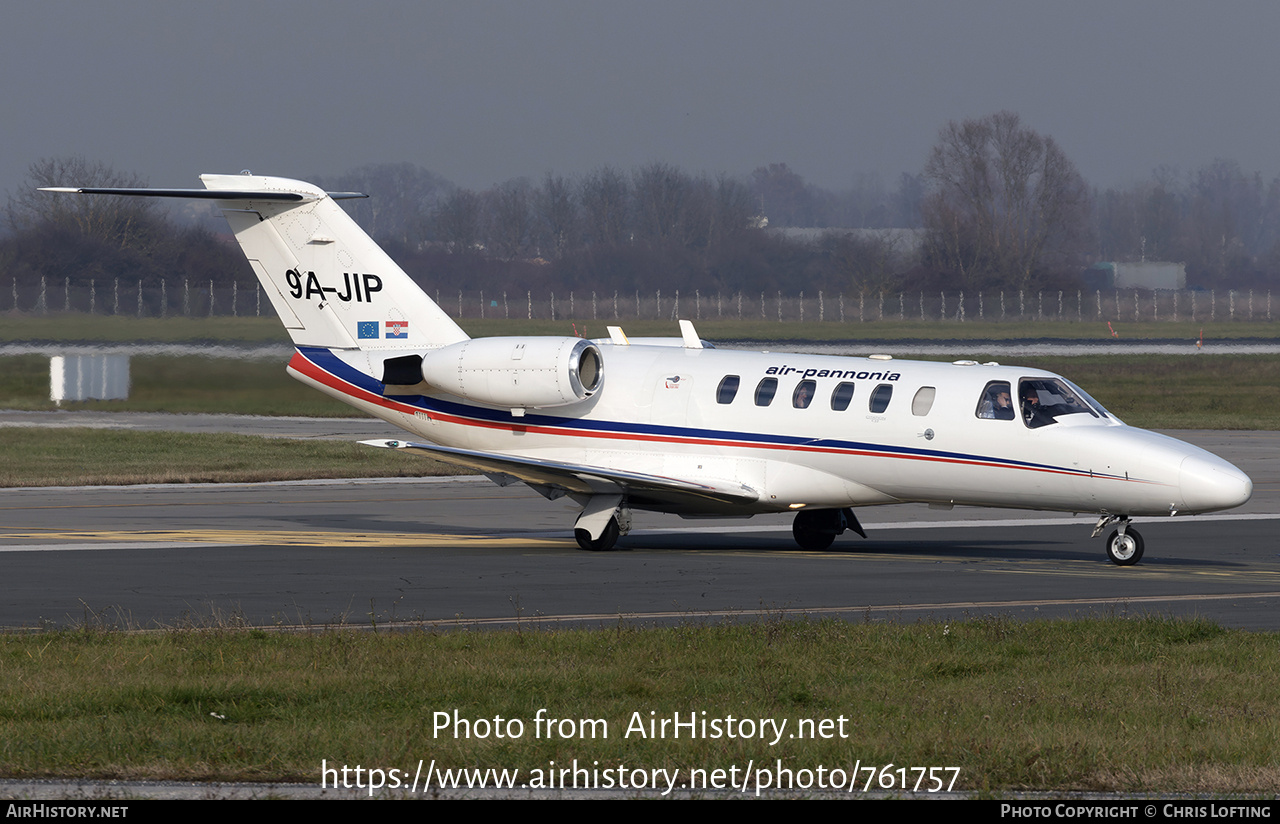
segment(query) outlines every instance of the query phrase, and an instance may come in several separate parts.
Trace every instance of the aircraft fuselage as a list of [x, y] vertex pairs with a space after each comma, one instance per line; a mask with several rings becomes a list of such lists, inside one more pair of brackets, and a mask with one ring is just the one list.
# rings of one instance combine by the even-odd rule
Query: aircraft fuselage
[[[510, 409], [469, 402], [444, 393], [383, 397], [383, 385], [347, 363], [341, 351], [300, 349], [290, 369], [298, 378], [434, 443], [473, 450], [572, 462], [654, 475], [742, 485], [760, 494], [749, 506], [647, 506], [642, 496], [629, 505], [686, 514], [743, 514], [909, 502], [1142, 515], [1207, 512], [1241, 505], [1253, 491], [1249, 478], [1222, 458], [1176, 439], [1125, 425], [1091, 400], [1080, 399], [1086, 408], [1031, 428], [1021, 411], [1011, 417], [982, 416], [983, 392], [1004, 382], [1014, 394], [1024, 382], [1058, 378], [1043, 370], [1010, 366], [753, 352], [673, 346], [617, 345], [599, 340], [607, 375], [599, 393], [575, 405], [515, 414]], [[736, 377], [738, 388], [730, 399], [721, 384]]]

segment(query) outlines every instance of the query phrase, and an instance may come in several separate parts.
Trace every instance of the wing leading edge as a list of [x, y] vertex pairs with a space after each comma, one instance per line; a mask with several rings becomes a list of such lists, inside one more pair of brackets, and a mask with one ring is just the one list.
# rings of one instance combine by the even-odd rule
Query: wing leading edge
[[479, 470], [501, 485], [519, 481], [529, 485], [548, 497], [559, 497], [554, 492], [579, 496], [624, 495], [631, 507], [643, 508], [658, 507], [667, 512], [705, 512], [719, 510], [741, 512], [741, 507], [759, 501], [759, 492], [746, 486], [729, 482], [692, 481], [608, 468], [497, 454], [421, 443], [393, 440], [371, 440], [360, 442], [369, 446], [409, 450], [452, 464]]

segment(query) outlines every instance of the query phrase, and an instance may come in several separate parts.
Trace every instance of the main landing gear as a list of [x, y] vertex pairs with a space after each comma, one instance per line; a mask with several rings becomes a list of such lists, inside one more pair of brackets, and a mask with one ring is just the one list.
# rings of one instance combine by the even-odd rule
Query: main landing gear
[[866, 534], [857, 519], [852, 509], [847, 507], [839, 510], [799, 510], [793, 523], [793, 536], [797, 544], [803, 549], [813, 551], [821, 551], [830, 547], [836, 536], [849, 529], [866, 538]]
[[1141, 560], [1144, 550], [1144, 541], [1140, 533], [1130, 526], [1131, 522], [1129, 516], [1101, 515], [1090, 537], [1097, 537], [1105, 528], [1113, 523], [1119, 523], [1118, 528], [1110, 533], [1106, 542], [1106, 551], [1109, 559], [1117, 565], [1124, 566], [1137, 564]]
[[608, 551], [613, 548], [621, 534], [621, 530], [616, 517], [610, 517], [603, 531], [598, 538], [593, 538], [588, 530], [575, 527], [574, 533], [575, 539], [581, 549], [589, 551]]
[[631, 514], [630, 509], [622, 505], [622, 495], [595, 495], [588, 500], [575, 524], [574, 537], [581, 549], [592, 551], [607, 551], [612, 549], [620, 537], [628, 533], [631, 527]]

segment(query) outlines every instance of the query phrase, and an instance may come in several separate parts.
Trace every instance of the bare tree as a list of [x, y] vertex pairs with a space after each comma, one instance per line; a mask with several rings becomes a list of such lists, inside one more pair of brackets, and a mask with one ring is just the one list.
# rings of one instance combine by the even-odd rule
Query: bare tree
[[924, 177], [932, 189], [923, 206], [925, 227], [929, 230], [928, 250], [933, 263], [957, 273], [961, 286], [973, 286], [989, 281], [1024, 288], [1062, 269], [1080, 250], [1087, 228], [1088, 190], [1080, 174], [1052, 138], [1023, 127], [1017, 114], [1005, 111], [979, 119], [950, 123], [942, 130], [925, 168]]
[[369, 198], [344, 200], [340, 203], [373, 237], [392, 238], [404, 244], [414, 244], [421, 240], [429, 217], [454, 185], [438, 175], [410, 162], [370, 164], [355, 169], [335, 178], [315, 178], [316, 184], [329, 191], [357, 191], [367, 194]]
[[458, 188], [441, 202], [434, 216], [435, 231], [438, 237], [449, 246], [451, 253], [469, 253], [478, 249], [482, 240], [482, 230], [481, 223], [483, 211], [481, 197], [471, 190]]
[[620, 246], [627, 242], [629, 235], [628, 209], [630, 194], [630, 187], [625, 176], [611, 167], [605, 166], [587, 176], [583, 181], [581, 199], [585, 232], [589, 243], [600, 246]]
[[572, 186], [566, 178], [548, 173], [543, 185], [534, 198], [539, 240], [545, 251], [557, 260], [569, 250], [577, 246], [578, 211], [574, 202]]
[[1097, 255], [1102, 260], [1178, 260], [1185, 253], [1179, 250], [1184, 195], [1179, 195], [1157, 179], [1133, 184], [1124, 189], [1111, 189], [1095, 194], [1093, 198], [1094, 232], [1097, 243]]
[[713, 204], [711, 211], [711, 223], [708, 233], [708, 245], [714, 247], [739, 238], [746, 232], [753, 228], [755, 224], [751, 194], [743, 184], [725, 175], [717, 177], [712, 194]]
[[684, 211], [688, 206], [689, 182], [686, 176], [673, 166], [661, 163], [651, 163], [637, 170], [633, 176], [633, 183], [637, 236], [651, 242], [660, 243], [670, 240], [679, 240]]
[[530, 202], [532, 198], [530, 185], [526, 179], [520, 178], [505, 183], [488, 193], [492, 226], [490, 235], [496, 256], [506, 259], [513, 259], [519, 256], [531, 231], [532, 217]]
[[751, 177], [751, 188], [756, 200], [756, 205], [773, 226], [809, 227], [815, 225], [814, 210], [814, 193], [805, 183], [802, 177], [793, 171], [784, 163], [776, 163], [756, 168]]
[[22, 188], [7, 201], [6, 216], [12, 232], [24, 232], [39, 228], [72, 230], [86, 237], [120, 246], [138, 246], [151, 230], [159, 214], [155, 201], [148, 198], [124, 197], [71, 197], [37, 191], [40, 187], [137, 188], [146, 186], [145, 179], [118, 171], [102, 163], [88, 161], [82, 157], [43, 158], [32, 163]]
[[852, 287], [852, 291], [865, 296], [886, 294], [900, 285], [901, 277], [906, 268], [908, 255], [903, 252], [902, 238], [891, 230], [867, 230], [858, 232], [846, 232], [832, 231], [824, 233], [819, 245], [842, 281]]

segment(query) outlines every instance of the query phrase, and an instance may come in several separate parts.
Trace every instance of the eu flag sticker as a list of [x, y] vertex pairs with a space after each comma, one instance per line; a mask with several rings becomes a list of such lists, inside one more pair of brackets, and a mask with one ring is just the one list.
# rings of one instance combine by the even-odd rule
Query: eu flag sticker
[[361, 321], [357, 323], [357, 335], [358, 339], [379, 339], [379, 323], [376, 321]]
[[408, 320], [389, 320], [385, 322], [387, 339], [408, 339]]

